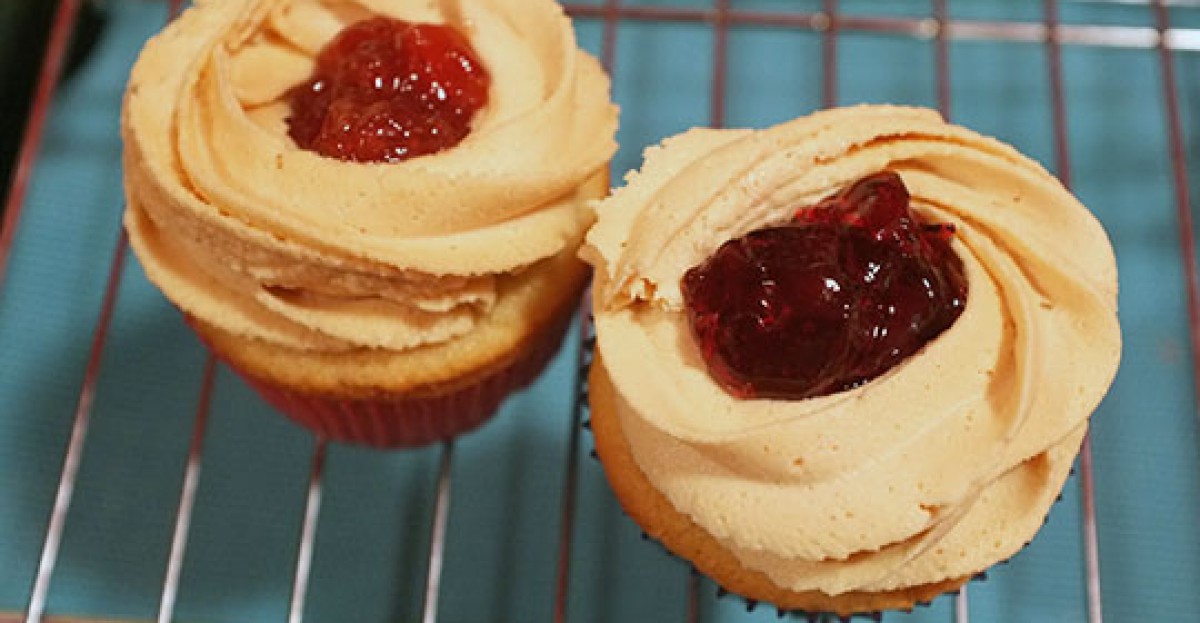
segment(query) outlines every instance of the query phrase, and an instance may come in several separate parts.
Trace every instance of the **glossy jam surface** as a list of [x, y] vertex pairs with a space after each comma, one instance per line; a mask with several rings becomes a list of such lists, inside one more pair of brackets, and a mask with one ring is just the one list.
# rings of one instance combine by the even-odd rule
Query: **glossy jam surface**
[[968, 287], [962, 263], [950, 246], [953, 226], [925, 224], [910, 210], [908, 192], [898, 174], [886, 171], [862, 179], [840, 193], [813, 206], [799, 209], [791, 223], [758, 230], [723, 244], [710, 259], [686, 272], [682, 283], [689, 320], [711, 376], [731, 394], [740, 398], [802, 399], [848, 390], [880, 375], [921, 348], [953, 324], [965, 306]]
[[395, 162], [452, 148], [469, 134], [472, 116], [488, 102], [489, 75], [465, 37], [451, 27], [429, 24], [414, 24], [381, 16], [349, 25], [320, 51], [312, 79], [288, 92], [292, 113], [288, 120], [289, 134], [299, 146], [328, 157], [361, 162]]

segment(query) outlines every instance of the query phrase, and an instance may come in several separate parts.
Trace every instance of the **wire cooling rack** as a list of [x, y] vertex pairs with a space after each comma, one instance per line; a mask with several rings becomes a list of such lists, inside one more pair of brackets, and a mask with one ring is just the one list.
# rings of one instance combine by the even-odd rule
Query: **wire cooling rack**
[[[131, 263], [119, 222], [121, 203], [115, 116], [124, 78], [141, 42], [179, 9], [179, 2], [109, 2], [110, 32], [83, 74], [57, 91], [58, 75], [81, 0], [60, 2], [0, 230], [0, 607], [0, 622], [86, 619], [232, 621], [752, 621], [784, 615], [718, 594], [714, 586], [650, 544], [621, 515], [587, 453], [580, 374], [588, 359], [588, 326], [580, 326], [548, 373], [483, 430], [439, 448], [389, 453], [328, 445], [288, 426], [205, 353]], [[642, 147], [694, 124], [766, 126], [820, 107], [864, 100], [934, 105], [948, 117], [1004, 139], [1043, 161], [1093, 209], [1111, 232], [1120, 263], [1126, 356], [1115, 387], [1098, 412], [1074, 478], [1039, 537], [1014, 560], [957, 594], [910, 613], [888, 613], [887, 621], [1175, 621], [1200, 617], [1200, 469], [1196, 449], [1200, 307], [1189, 174], [1195, 175], [1200, 75], [1200, 4], [1193, 2], [1129, 1], [600, 0], [567, 4], [583, 43], [608, 66], [623, 113], [616, 172], [636, 167]]]

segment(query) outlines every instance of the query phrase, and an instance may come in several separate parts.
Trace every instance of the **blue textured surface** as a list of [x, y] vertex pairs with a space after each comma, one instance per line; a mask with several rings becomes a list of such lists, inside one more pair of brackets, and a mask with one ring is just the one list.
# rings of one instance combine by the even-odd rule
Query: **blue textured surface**
[[[1155, 51], [1068, 47], [1064, 55], [1074, 186], [1110, 231], [1120, 264], [1125, 356], [1115, 385], [1093, 420], [1104, 607], [1111, 621], [1196, 621], [1200, 605], [1200, 456], [1186, 311], [1158, 57]], [[158, 3], [112, 2], [110, 28], [84, 71], [59, 92], [0, 304], [0, 611], [22, 611], [28, 598], [123, 207], [117, 117], [126, 73], [143, 40], [159, 28], [165, 13]], [[205, 355], [179, 316], [128, 262], [103, 366], [81, 475], [50, 597], [50, 612], [151, 620], [156, 611]], [[551, 618], [573, 373], [573, 343], [538, 383], [510, 401], [498, 419], [456, 445], [446, 567], [441, 593], [442, 621], [545, 621]], [[177, 614], [182, 621], [268, 621], [285, 620], [313, 440], [272, 412], [227, 370], [217, 376], [203, 470]], [[385, 453], [335, 446], [330, 452], [307, 621], [411, 621], [418, 617], [438, 450]], [[571, 581], [570, 621], [583, 623], [683, 620], [688, 568], [645, 541], [617, 508], [597, 463], [582, 460]], [[622, 106], [621, 151], [614, 163], [615, 177], [638, 164], [643, 147], [709, 118], [713, 58], [709, 24], [630, 22], [619, 27], [615, 96]], [[950, 47], [954, 120], [1003, 139], [1053, 167], [1052, 123], [1045, 52], [1041, 45], [954, 42]], [[973, 619], [984, 622], [1082, 621], [1086, 619], [1078, 482], [1073, 478], [1043, 531], [1016, 559], [970, 587]], [[783, 28], [737, 27], [730, 33], [728, 124], [767, 126], [812, 110], [821, 102], [821, 35]], [[925, 39], [848, 32], [840, 40], [840, 102], [935, 103], [933, 44]], [[1192, 181], [1200, 178], [1200, 55], [1176, 55]], [[1154, 23], [1147, 7], [1066, 2], [1064, 22], [1148, 25]], [[1041, 19], [1039, 2], [951, 1], [951, 16], [967, 19]], [[715, 598], [712, 584], [703, 582], [703, 621], [775, 621], [773, 608], [747, 614], [740, 601]], [[927, 15], [926, 3], [844, 0], [844, 10], [853, 14]], [[886, 617], [888, 621], [950, 621], [951, 600], [941, 598], [930, 608]], [[816, 11], [820, 1], [747, 0], [738, 7]], [[599, 22], [579, 20], [580, 39], [592, 51], [600, 48]], [[707, 6], [711, 0], [643, 0], [632, 4]], [[1179, 22], [1200, 27], [1200, 9], [1175, 9]]]

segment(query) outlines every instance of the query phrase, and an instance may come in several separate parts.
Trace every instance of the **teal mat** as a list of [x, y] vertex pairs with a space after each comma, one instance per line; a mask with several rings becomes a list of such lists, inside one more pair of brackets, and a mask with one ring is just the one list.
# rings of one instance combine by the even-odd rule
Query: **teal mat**
[[[1120, 265], [1125, 354], [1115, 385], [1093, 420], [1104, 608], [1110, 621], [1200, 621], [1200, 440], [1158, 56], [1153, 50], [1069, 46], [1063, 51], [1074, 187], [1110, 231]], [[141, 44], [165, 19], [161, 3], [109, 1], [110, 27], [82, 72], [62, 88], [51, 117], [0, 304], [0, 611], [23, 611], [31, 587], [119, 225], [122, 200], [117, 120], [125, 76]], [[123, 276], [77, 490], [49, 598], [50, 612], [145, 620], [155, 618], [205, 358], [203, 349], [130, 258]], [[440, 621], [551, 621], [574, 367], [574, 343], [569, 343], [544, 378], [509, 402], [497, 420], [457, 443]], [[182, 622], [285, 621], [313, 440], [270, 410], [227, 370], [219, 369], [177, 615]], [[306, 621], [405, 621], [418, 619], [439, 449], [386, 453], [337, 446], [330, 450]], [[584, 458], [581, 467], [568, 613], [572, 622], [683, 621], [689, 569], [646, 541], [618, 510], [597, 463]], [[709, 24], [630, 21], [618, 28], [615, 95], [623, 110], [615, 177], [638, 164], [644, 146], [709, 119], [714, 42]], [[1052, 122], [1045, 52], [1041, 45], [954, 41], [949, 48], [954, 120], [999, 137], [1052, 167]], [[1086, 621], [1078, 482], [1073, 478], [1037, 539], [1015, 559], [969, 589], [973, 622]], [[727, 124], [762, 127], [811, 111], [821, 103], [821, 35], [783, 28], [740, 26], [730, 32]], [[894, 35], [846, 31], [839, 40], [839, 101], [935, 104], [933, 42]], [[1194, 197], [1200, 177], [1200, 53], [1175, 55]], [[1064, 1], [1063, 21], [1144, 26], [1154, 23], [1146, 5]], [[1040, 2], [961, 0], [949, 2], [952, 18], [1039, 21]], [[773, 608], [750, 612], [705, 581], [701, 585], [703, 622], [775, 621]], [[845, 12], [928, 17], [928, 2], [842, 0]], [[888, 614], [888, 622], [950, 622], [952, 601], [944, 598], [912, 614]], [[819, 0], [744, 0], [736, 8], [817, 11]], [[598, 20], [577, 21], [583, 45], [598, 52], [603, 37]], [[1200, 8], [1173, 9], [1179, 26], [1200, 27]], [[708, 7], [712, 0], [666, 0], [641, 4]]]

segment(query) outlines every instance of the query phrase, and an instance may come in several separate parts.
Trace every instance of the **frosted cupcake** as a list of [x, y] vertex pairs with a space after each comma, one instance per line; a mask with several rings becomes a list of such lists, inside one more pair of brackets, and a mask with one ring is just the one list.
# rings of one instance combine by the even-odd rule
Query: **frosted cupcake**
[[573, 256], [591, 217], [584, 202], [606, 194], [608, 161], [615, 149], [616, 108], [610, 103], [607, 78], [595, 60], [578, 49], [569, 20], [551, 0], [427, 2], [412, 0], [202, 0], [147, 44], [131, 74], [122, 118], [129, 240], [148, 276], [180, 310], [208, 345], [279, 409], [325, 437], [380, 446], [417, 445], [451, 437], [486, 421], [506, 395], [534, 378], [556, 349], [586, 278], [586, 267]]
[[642, 170], [597, 207], [598, 219], [582, 251], [594, 266], [597, 357], [590, 378], [594, 441], [610, 483], [626, 511], [652, 537], [733, 593], [791, 610], [848, 614], [907, 608], [958, 587], [984, 569], [1015, 554], [1033, 538], [1063, 486], [1095, 408], [1112, 382], [1120, 355], [1115, 258], [1097, 220], [1043, 168], [1002, 143], [945, 122], [932, 110], [867, 105], [822, 112], [765, 130], [693, 130], [648, 150]]

